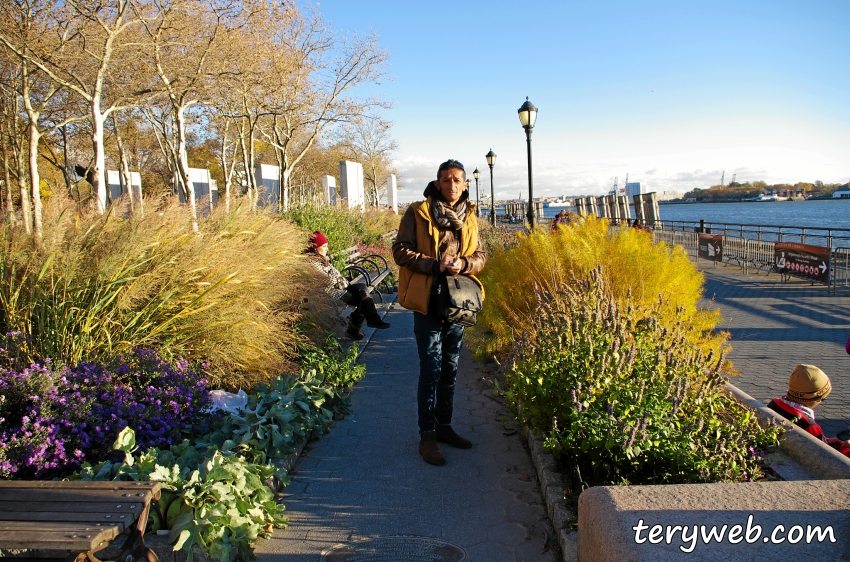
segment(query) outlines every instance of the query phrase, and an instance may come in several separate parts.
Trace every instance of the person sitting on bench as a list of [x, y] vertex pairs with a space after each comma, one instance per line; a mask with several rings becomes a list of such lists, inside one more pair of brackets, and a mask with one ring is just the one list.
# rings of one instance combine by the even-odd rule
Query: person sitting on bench
[[814, 408], [826, 398], [831, 391], [831, 384], [827, 375], [819, 368], [813, 365], [799, 364], [794, 369], [790, 376], [788, 384], [788, 391], [784, 398], [777, 398], [772, 400], [767, 407], [843, 454], [850, 457], [850, 447], [846, 442], [836, 438], [829, 438], [825, 436], [821, 427], [815, 420]]
[[359, 283], [350, 284], [339, 271], [330, 262], [327, 257], [328, 251], [328, 240], [322, 232], [316, 231], [310, 235], [307, 248], [304, 252], [310, 264], [318, 270], [327, 275], [325, 291], [336, 299], [355, 307], [348, 318], [348, 327], [346, 333], [352, 340], [361, 340], [365, 336], [360, 330], [365, 319], [368, 327], [383, 329], [389, 328], [390, 324], [383, 321], [365, 284]]

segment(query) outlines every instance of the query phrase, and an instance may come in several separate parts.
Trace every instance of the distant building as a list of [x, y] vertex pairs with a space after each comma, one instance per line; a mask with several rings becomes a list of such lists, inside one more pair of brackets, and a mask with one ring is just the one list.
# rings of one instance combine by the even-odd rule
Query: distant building
[[648, 192], [648, 187], [645, 183], [639, 182], [629, 182], [625, 184], [625, 196], [631, 199], [635, 195], [639, 195], [644, 194]]
[[850, 198], [850, 184], [844, 185], [839, 187], [833, 194], [833, 198]]
[[[189, 181], [193, 187], [195, 199], [198, 206], [198, 212], [203, 216], [208, 215], [215, 206], [218, 200], [217, 181], [211, 178], [210, 172], [206, 169], [188, 168]], [[176, 184], [173, 189], [178, 195], [180, 203], [187, 203], [186, 194]]]

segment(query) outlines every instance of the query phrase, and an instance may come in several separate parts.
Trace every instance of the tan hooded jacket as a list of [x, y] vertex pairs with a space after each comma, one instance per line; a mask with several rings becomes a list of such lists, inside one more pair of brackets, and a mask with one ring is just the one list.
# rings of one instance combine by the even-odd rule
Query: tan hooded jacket
[[426, 190], [427, 200], [411, 204], [401, 219], [397, 236], [392, 247], [394, 260], [400, 266], [398, 300], [403, 307], [427, 315], [432, 285], [436, 277], [437, 247], [443, 255], [459, 255], [464, 259], [465, 266], [461, 273], [470, 276], [482, 289], [482, 300], [484, 296], [484, 288], [480, 281], [474, 276], [485, 267], [487, 257], [485, 252], [481, 249], [478, 234], [478, 225], [474, 211], [474, 204], [467, 202], [467, 215], [458, 241], [457, 231], [439, 229], [431, 217], [430, 206], [432, 202], [432, 182]]

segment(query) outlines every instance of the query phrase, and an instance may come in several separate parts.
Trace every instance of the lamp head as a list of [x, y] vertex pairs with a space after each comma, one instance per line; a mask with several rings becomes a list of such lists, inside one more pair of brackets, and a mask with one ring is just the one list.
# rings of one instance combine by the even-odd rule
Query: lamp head
[[525, 103], [518, 109], [519, 118], [524, 129], [532, 129], [535, 123], [538, 109], [529, 101], [527, 96]]
[[490, 148], [490, 150], [485, 156], [487, 162], [489, 167], [491, 168], [495, 165], [496, 157], [497, 155]]
[[473, 174], [472, 174], [475, 179], [478, 180], [480, 176], [480, 173], [476, 166], [473, 172]]

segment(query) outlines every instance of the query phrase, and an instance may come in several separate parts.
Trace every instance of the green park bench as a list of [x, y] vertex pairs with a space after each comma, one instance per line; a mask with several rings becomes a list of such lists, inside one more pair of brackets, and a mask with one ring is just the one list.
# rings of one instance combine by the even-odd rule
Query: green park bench
[[[62, 560], [68, 562], [98, 562], [97, 552], [104, 549], [117, 537], [128, 530], [129, 535], [120, 552], [112, 559], [118, 562], [158, 562], [157, 555], [144, 544], [144, 533], [152, 500], [160, 498], [160, 484], [151, 482], [25, 481], [1, 481], [0, 486], [0, 548], [10, 560]], [[18, 554], [11, 554], [8, 550], [26, 550]]]

